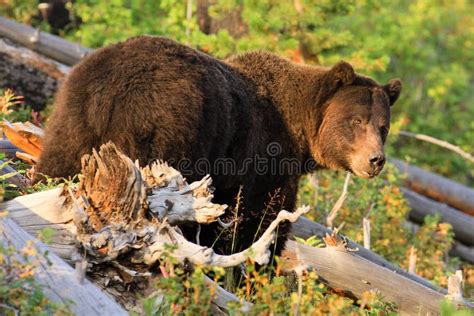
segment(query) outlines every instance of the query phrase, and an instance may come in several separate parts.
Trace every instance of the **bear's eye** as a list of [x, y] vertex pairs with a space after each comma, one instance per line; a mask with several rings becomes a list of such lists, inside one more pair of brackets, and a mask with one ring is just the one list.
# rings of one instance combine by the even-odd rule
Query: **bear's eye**
[[354, 125], [360, 125], [362, 122], [362, 120], [360, 119], [354, 119], [353, 122]]
[[383, 135], [387, 135], [388, 133], [388, 127], [386, 126], [382, 126], [381, 125], [380, 130]]

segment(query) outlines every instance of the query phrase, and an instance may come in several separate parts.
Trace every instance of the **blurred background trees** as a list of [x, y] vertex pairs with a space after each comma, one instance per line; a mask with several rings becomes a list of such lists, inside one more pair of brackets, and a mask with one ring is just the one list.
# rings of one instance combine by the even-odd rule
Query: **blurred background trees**
[[103, 1], [92, 0], [62, 1], [49, 1], [49, 10], [39, 10], [37, 0], [4, 0], [0, 13], [54, 32], [90, 47], [96, 48], [140, 34], [162, 35], [170, 37], [220, 58], [252, 49], [263, 49], [273, 51], [295, 61], [329, 66], [344, 58], [354, 65], [358, 72], [372, 76], [383, 82], [395, 77], [401, 77], [405, 86], [402, 97], [394, 109], [393, 131], [389, 152], [402, 158], [409, 157], [425, 167], [429, 165], [436, 171], [468, 184], [474, 183], [474, 171], [461, 159], [442, 149], [410, 139], [398, 138], [395, 132], [401, 128], [438, 137], [458, 145], [471, 153], [474, 149], [474, 111], [473, 90], [474, 50], [474, 6], [472, 1], [403, 0], [385, 1], [355, 0], [344, 1], [328, 0], [198, 0], [176, 1], [117, 0]]
[[49, 6], [39, 6], [35, 0], [3, 0], [0, 13], [58, 34], [89, 47], [95, 48], [141, 34], [147, 34], [167, 36], [220, 58], [248, 50], [259, 49], [270, 50], [297, 62], [329, 66], [343, 58], [353, 64], [358, 72], [369, 75], [384, 83], [394, 77], [402, 78], [404, 85], [402, 97], [394, 108], [392, 136], [389, 140], [389, 153], [402, 158], [410, 158], [416, 163], [469, 185], [474, 184], [474, 170], [461, 158], [443, 149], [414, 140], [397, 136], [397, 130], [402, 129], [438, 137], [460, 146], [468, 152], [474, 151], [474, 100], [473, 96], [474, 44], [474, 2], [467, 0], [442, 1], [438, 0], [396, 0], [390, 1], [350, 0], [346, 1], [328, 0], [191, 0], [175, 1], [117, 0], [101, 1], [95, 0], [49, 1]]

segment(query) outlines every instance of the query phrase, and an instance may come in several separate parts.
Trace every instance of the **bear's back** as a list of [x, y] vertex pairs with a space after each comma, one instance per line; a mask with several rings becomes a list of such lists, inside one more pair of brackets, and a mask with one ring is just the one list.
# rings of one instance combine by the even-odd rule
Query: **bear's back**
[[141, 36], [97, 50], [74, 68], [58, 92], [55, 103], [55, 111], [48, 124], [44, 149], [38, 168], [39, 172], [56, 177], [70, 176], [80, 171], [80, 157], [108, 141], [112, 141], [132, 159], [139, 159], [142, 164], [158, 158], [178, 160], [184, 158], [190, 159], [207, 158], [211, 160], [224, 156], [235, 130], [236, 103], [247, 98], [238, 95], [246, 91], [245, 84], [239, 80], [231, 68], [210, 56], [165, 38], [146, 36]]

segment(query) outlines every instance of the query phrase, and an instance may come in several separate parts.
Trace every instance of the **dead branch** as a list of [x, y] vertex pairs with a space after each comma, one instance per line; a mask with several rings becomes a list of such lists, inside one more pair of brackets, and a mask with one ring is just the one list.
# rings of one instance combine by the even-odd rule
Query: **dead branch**
[[409, 258], [409, 266], [408, 271], [413, 274], [416, 274], [416, 265], [417, 259], [416, 250], [414, 246], [412, 246], [410, 247]]
[[398, 134], [407, 137], [413, 138], [431, 143], [441, 147], [444, 148], [451, 150], [472, 163], [474, 163], [474, 156], [469, 153], [466, 152], [459, 147], [443, 140], [438, 139], [428, 135], [416, 133], [401, 130]]
[[341, 193], [340, 197], [338, 199], [327, 217], [326, 221], [326, 225], [327, 227], [332, 228], [333, 226], [333, 222], [335, 219], [337, 215], [337, 213], [342, 206], [348, 195], [348, 186], [351, 174], [347, 172], [344, 183], [343, 190]]
[[371, 230], [370, 219], [369, 219], [366, 217], [364, 217], [363, 220], [363, 233], [364, 247], [370, 250], [371, 246]]
[[462, 270], [457, 270], [455, 273], [448, 278], [448, 293], [447, 298], [455, 304], [462, 307], [463, 303], [462, 289], [463, 279]]

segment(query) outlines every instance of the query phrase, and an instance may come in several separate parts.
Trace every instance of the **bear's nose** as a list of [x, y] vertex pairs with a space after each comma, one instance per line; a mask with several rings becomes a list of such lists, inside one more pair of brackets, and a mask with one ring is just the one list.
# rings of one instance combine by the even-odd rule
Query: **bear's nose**
[[370, 156], [369, 161], [372, 166], [377, 167], [381, 167], [384, 165], [385, 161], [385, 157], [383, 153], [378, 153]]

